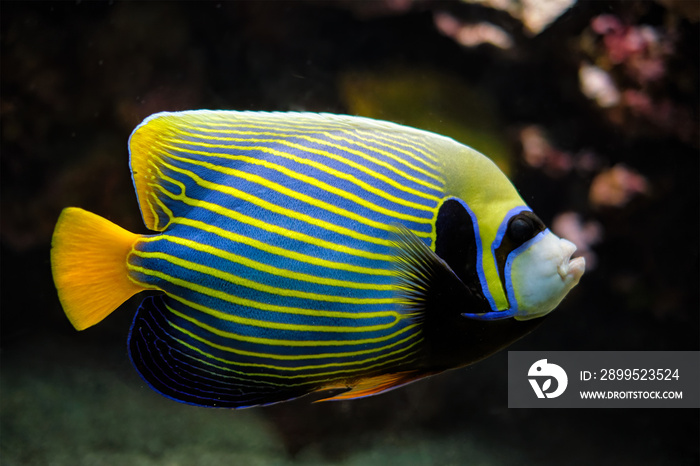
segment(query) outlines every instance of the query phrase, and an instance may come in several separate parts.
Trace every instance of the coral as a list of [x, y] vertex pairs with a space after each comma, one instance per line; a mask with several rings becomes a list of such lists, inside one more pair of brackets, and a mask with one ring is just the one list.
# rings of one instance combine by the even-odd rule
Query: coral
[[649, 191], [649, 184], [645, 177], [621, 164], [619, 164], [598, 174], [594, 179], [591, 185], [589, 195], [589, 199], [592, 205], [598, 207], [623, 207], [636, 196], [642, 194], [647, 194]]
[[592, 18], [588, 32], [583, 35], [582, 47], [587, 59], [580, 64], [579, 80], [582, 93], [604, 110], [609, 120], [627, 132], [655, 134], [660, 137], [671, 135], [687, 142], [698, 144], [698, 117], [683, 98], [671, 97], [670, 90], [683, 87], [686, 72], [672, 73], [672, 64], [678, 64], [677, 57], [680, 32], [674, 22], [666, 21], [672, 26], [664, 28], [647, 24], [637, 24], [613, 14], [602, 14]]
[[501, 28], [489, 22], [482, 22], [471, 24], [464, 23], [451, 14], [444, 12], [437, 12], [434, 16], [434, 21], [437, 28], [443, 34], [452, 38], [461, 45], [467, 47], [473, 47], [482, 44], [490, 44], [502, 49], [509, 49], [514, 45], [511, 36]]

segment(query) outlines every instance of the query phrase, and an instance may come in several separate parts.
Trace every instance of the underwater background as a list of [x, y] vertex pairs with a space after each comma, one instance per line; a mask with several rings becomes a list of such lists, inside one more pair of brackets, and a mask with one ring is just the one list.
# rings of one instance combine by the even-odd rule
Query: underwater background
[[509, 176], [525, 200], [555, 233], [574, 241], [589, 263], [582, 281], [540, 327], [508, 350], [699, 351], [700, 139], [699, 131], [700, 3], [693, 1], [616, 2], [438, 1], [385, 0], [345, 2], [1, 2], [0, 159], [0, 465], [263, 465], [326, 464], [349, 465], [589, 465], [700, 465], [700, 409], [507, 409], [507, 350], [480, 363], [362, 400], [311, 404], [305, 399], [270, 407], [236, 411], [198, 408], [169, 401], [149, 389], [129, 363], [125, 340], [140, 297], [130, 300], [100, 325], [77, 333], [63, 314], [50, 276], [49, 251], [53, 226], [63, 206], [80, 206], [134, 231], [145, 234], [128, 169], [127, 138], [135, 126], [151, 113], [201, 108], [345, 113], [389, 120], [450, 136], [491, 156]]

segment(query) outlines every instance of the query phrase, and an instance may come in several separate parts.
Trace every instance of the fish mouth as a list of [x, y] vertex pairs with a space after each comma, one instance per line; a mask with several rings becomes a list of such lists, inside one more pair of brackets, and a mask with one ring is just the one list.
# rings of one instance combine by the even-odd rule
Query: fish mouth
[[571, 283], [574, 285], [578, 283], [585, 271], [585, 257], [577, 257], [572, 259], [571, 257], [576, 250], [576, 246], [572, 243], [566, 240], [562, 239], [562, 260], [557, 267], [557, 272], [563, 281]]

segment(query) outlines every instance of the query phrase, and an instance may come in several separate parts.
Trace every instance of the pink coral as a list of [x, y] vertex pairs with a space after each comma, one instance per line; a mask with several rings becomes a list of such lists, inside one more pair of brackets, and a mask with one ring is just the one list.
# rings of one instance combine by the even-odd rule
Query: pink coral
[[697, 144], [698, 124], [693, 109], [684, 100], [674, 100], [667, 95], [669, 81], [680, 79], [678, 74], [669, 74], [669, 62], [677, 52], [677, 45], [681, 33], [676, 26], [657, 27], [646, 24], [637, 25], [631, 24], [614, 15], [604, 14], [593, 18], [590, 29], [597, 38], [588, 44], [594, 46], [588, 50], [590, 65], [584, 62], [580, 68], [581, 91], [590, 99], [595, 99], [599, 106], [607, 109], [610, 120], [633, 133], [652, 131], [661, 135], [673, 135], [688, 143]]
[[487, 43], [503, 49], [508, 49], [513, 46], [513, 42], [509, 34], [499, 27], [493, 24], [486, 22], [482, 22], [471, 24], [467, 24], [462, 22], [450, 14], [443, 12], [437, 12], [434, 16], [434, 21], [437, 28], [442, 34], [452, 38], [461, 45], [468, 47], [472, 47]]
[[648, 182], [645, 177], [622, 165], [618, 164], [611, 168], [598, 174], [594, 179], [591, 185], [589, 193], [589, 200], [594, 206], [615, 207], [621, 207], [625, 205], [633, 198], [638, 195], [647, 193], [649, 189]]
[[612, 65], [623, 65], [626, 72], [641, 84], [659, 80], [666, 75], [666, 59], [674, 50], [671, 38], [667, 35], [662, 35], [654, 28], [648, 25], [631, 26], [623, 23], [619, 18], [613, 15], [600, 15], [592, 20], [591, 27], [595, 33], [603, 36], [603, 41], [607, 58]]
[[530, 126], [523, 128], [520, 132], [520, 138], [523, 149], [523, 156], [527, 164], [533, 167], [543, 169], [553, 176], [560, 176], [568, 172], [573, 168], [574, 162], [571, 155], [554, 147], [550, 144], [541, 128], [537, 126]]

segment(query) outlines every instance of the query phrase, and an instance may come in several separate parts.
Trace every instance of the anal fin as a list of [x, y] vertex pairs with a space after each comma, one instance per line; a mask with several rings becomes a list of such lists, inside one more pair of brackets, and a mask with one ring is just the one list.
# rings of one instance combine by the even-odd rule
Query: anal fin
[[322, 387], [319, 391], [343, 389], [349, 389], [342, 393], [328, 398], [317, 400], [317, 402], [324, 401], [334, 401], [356, 399], [375, 395], [395, 389], [433, 374], [416, 371], [405, 371], [394, 373], [381, 375], [365, 378], [351, 384], [347, 384], [337, 383]]
[[[235, 361], [227, 361], [209, 357], [196, 349], [192, 341], [187, 341], [187, 335], [178, 331], [172, 321], [178, 318], [170, 310], [167, 296], [149, 296], [142, 302], [132, 324], [128, 344], [130, 358], [138, 373], [152, 389], [166, 397], [179, 402], [204, 407], [231, 408], [242, 408], [267, 405], [290, 400], [307, 394], [313, 387], [307, 386], [288, 387], [270, 383], [259, 375], [246, 373], [245, 368], [237, 365]], [[181, 321], [177, 321], [181, 325], [186, 325]]]

